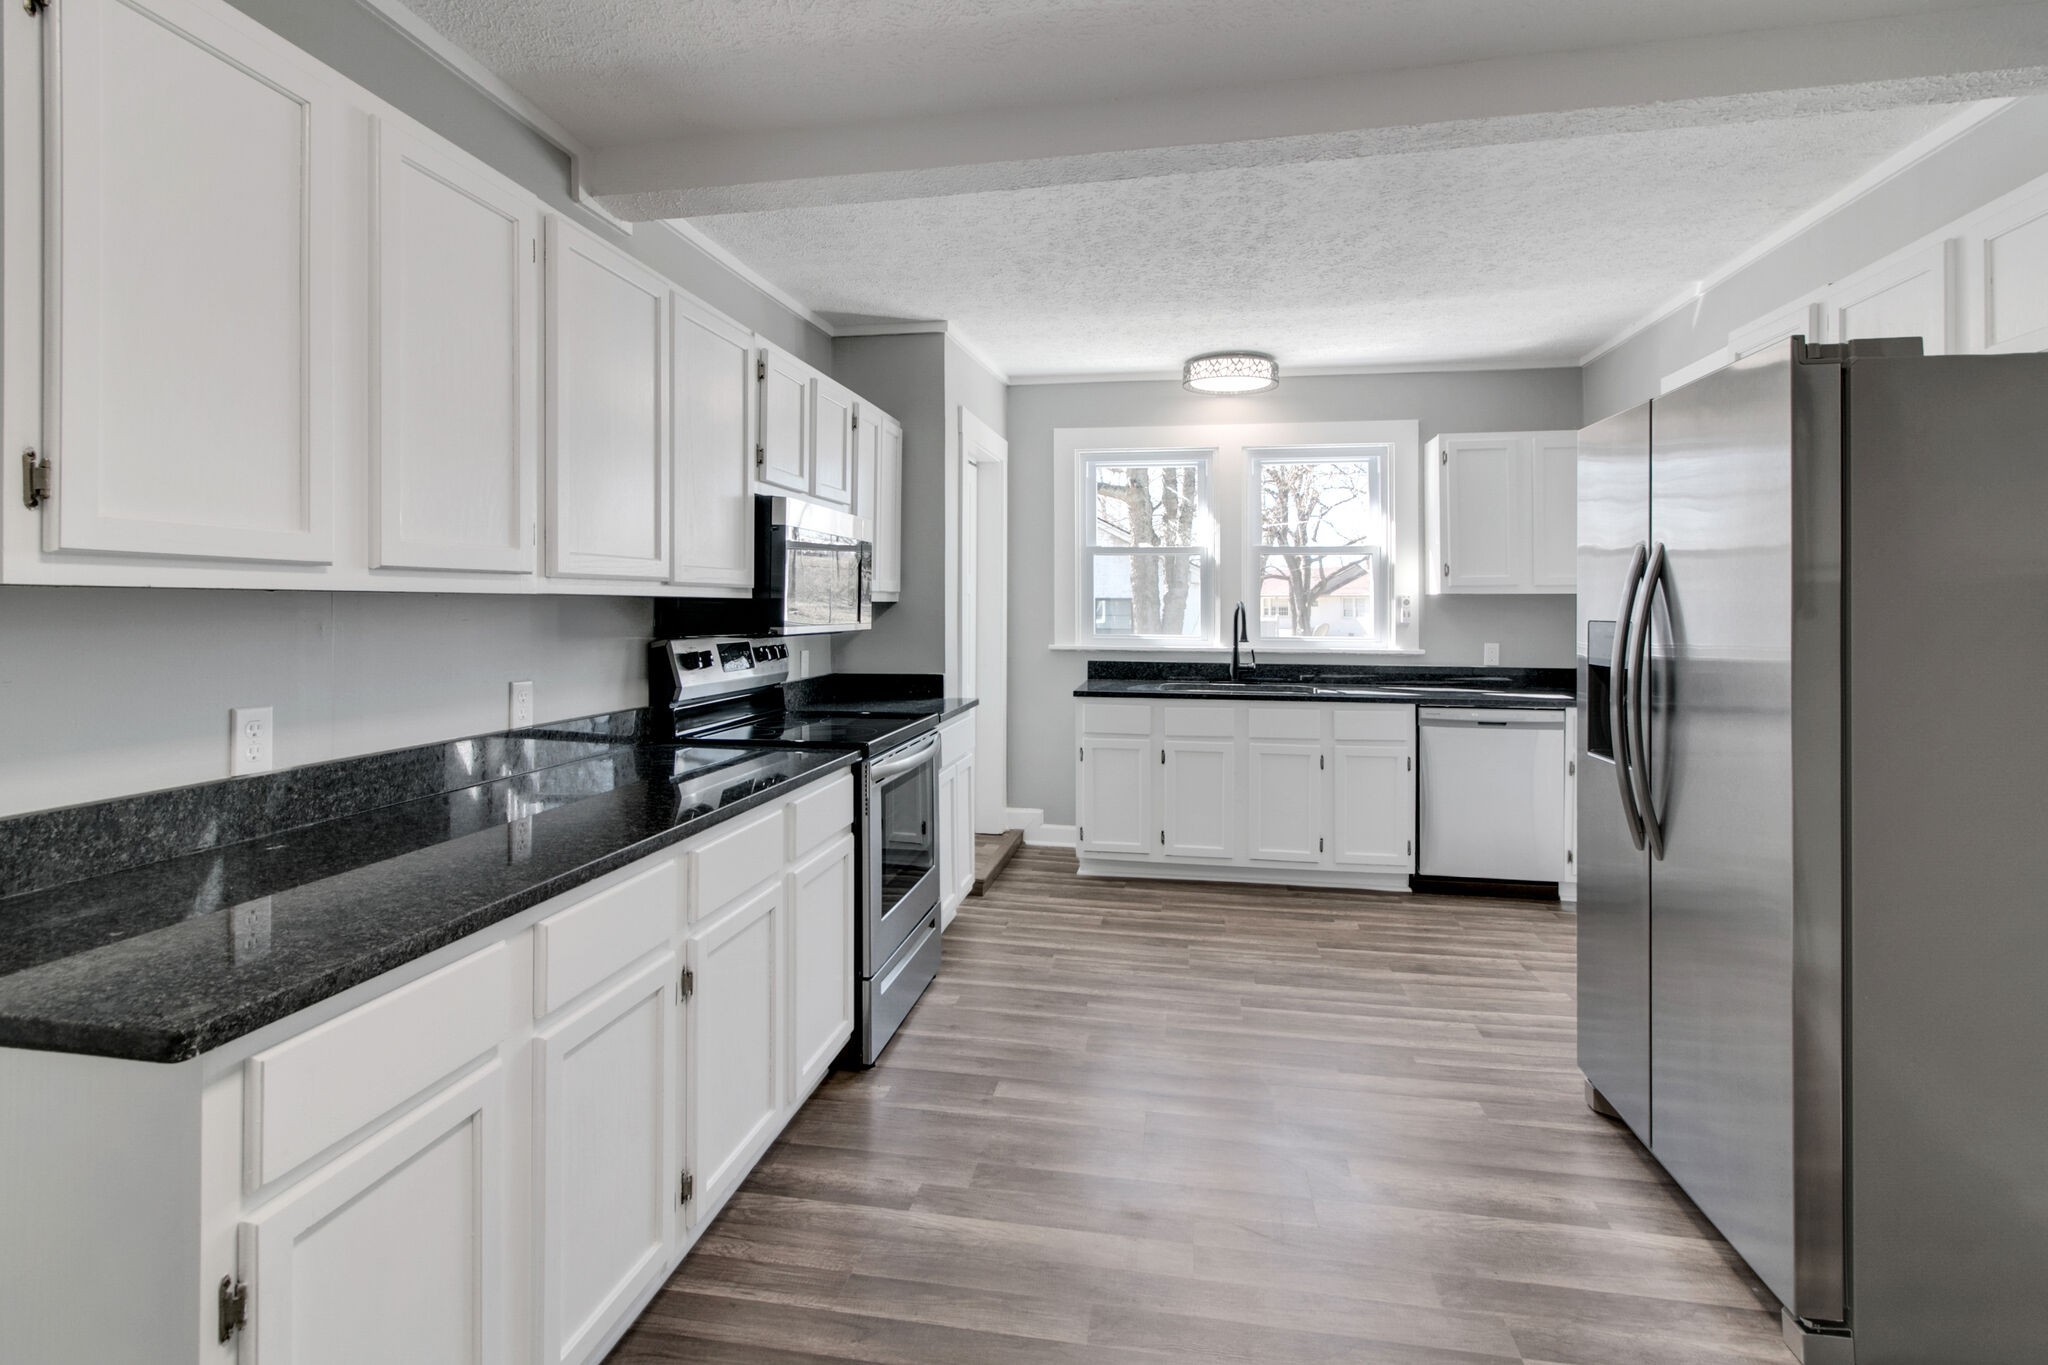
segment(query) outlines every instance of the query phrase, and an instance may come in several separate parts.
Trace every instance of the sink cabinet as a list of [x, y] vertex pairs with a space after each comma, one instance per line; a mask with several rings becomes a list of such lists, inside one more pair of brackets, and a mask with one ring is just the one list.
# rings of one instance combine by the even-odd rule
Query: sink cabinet
[[1247, 703], [1139, 698], [1127, 700], [1077, 699], [1077, 803], [1081, 868], [1084, 875], [1182, 877], [1386, 890], [1405, 890], [1415, 862], [1415, 709], [1412, 705], [1263, 700]]

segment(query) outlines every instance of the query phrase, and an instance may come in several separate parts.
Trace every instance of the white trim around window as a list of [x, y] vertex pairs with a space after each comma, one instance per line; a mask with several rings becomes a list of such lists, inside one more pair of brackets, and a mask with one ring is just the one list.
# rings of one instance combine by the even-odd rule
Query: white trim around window
[[[1247, 604], [1258, 648], [1265, 654], [1411, 654], [1420, 652], [1421, 553], [1419, 422], [1399, 420], [1056, 429], [1055, 436], [1054, 648], [1104, 652], [1199, 652], [1229, 649], [1224, 636], [1236, 603]], [[1325, 447], [1338, 459], [1362, 447], [1383, 447], [1389, 452], [1378, 472], [1378, 493], [1389, 513], [1385, 544], [1373, 547], [1371, 608], [1382, 630], [1375, 636], [1266, 636], [1255, 572], [1260, 565], [1258, 489], [1254, 485], [1258, 452], [1284, 451], [1292, 459]], [[1088, 467], [1116, 457], [1126, 463], [1202, 461], [1202, 511], [1205, 527], [1200, 634], [1146, 637], [1130, 631], [1096, 634], [1092, 560], [1117, 546], [1096, 545], [1087, 528], [1094, 515]]]

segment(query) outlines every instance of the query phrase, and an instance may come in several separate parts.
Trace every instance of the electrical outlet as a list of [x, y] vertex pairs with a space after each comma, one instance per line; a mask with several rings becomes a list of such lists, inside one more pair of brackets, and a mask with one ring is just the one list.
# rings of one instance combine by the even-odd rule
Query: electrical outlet
[[792, 661], [791, 679], [795, 680], [807, 677], [810, 671], [810, 652], [807, 646], [799, 645]]
[[270, 707], [250, 708], [231, 708], [231, 775], [242, 775], [270, 771], [273, 765], [272, 746], [273, 711]]
[[1483, 666], [1498, 666], [1500, 662], [1500, 647], [1498, 643], [1488, 642], [1483, 645]]
[[511, 681], [509, 692], [509, 724], [514, 729], [529, 727], [534, 723], [534, 706], [533, 683], [529, 681]]
[[232, 959], [237, 966], [260, 960], [269, 954], [272, 940], [272, 897], [266, 896], [230, 908], [227, 919], [232, 942]]

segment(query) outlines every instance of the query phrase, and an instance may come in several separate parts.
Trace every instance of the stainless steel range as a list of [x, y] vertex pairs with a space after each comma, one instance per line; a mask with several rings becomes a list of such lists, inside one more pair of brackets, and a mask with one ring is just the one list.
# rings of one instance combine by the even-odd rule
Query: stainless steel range
[[788, 676], [787, 645], [777, 639], [689, 638], [654, 642], [649, 687], [656, 721], [675, 742], [704, 747], [824, 749], [859, 753], [857, 835], [856, 1029], [844, 1059], [871, 1066], [936, 974], [940, 961], [936, 718], [851, 709], [809, 711], [786, 708], [782, 685]]

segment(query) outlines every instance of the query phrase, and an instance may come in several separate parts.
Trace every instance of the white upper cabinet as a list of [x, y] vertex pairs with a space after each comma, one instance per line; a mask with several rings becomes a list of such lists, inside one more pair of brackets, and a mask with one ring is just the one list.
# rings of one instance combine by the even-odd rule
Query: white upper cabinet
[[1536, 433], [1529, 438], [1531, 585], [1534, 589], [1570, 592], [1575, 589], [1577, 550], [1576, 495], [1577, 435], [1573, 432]]
[[1974, 260], [1970, 263], [1979, 281], [1976, 348], [1988, 352], [2048, 350], [2048, 184], [2039, 184], [1999, 205], [1979, 223], [1971, 237]]
[[1514, 589], [1526, 578], [1527, 474], [1523, 442], [1518, 435], [1441, 437], [1436, 455], [1439, 489], [1437, 559], [1445, 591]]
[[1425, 448], [1425, 518], [1429, 552], [1423, 565], [1430, 593], [1548, 593], [1573, 591], [1576, 579], [1576, 432], [1567, 431], [1439, 435]]
[[670, 459], [665, 404], [668, 381], [668, 283], [635, 261], [553, 215], [548, 219], [547, 280], [548, 573], [557, 576], [664, 580], [670, 573], [668, 488]]
[[752, 489], [755, 407], [755, 362], [752, 333], [679, 291], [672, 295], [673, 524], [674, 548], [673, 582], [694, 587], [750, 588], [752, 584]]
[[46, 12], [46, 126], [47, 390], [41, 453], [55, 464], [55, 499], [43, 516], [44, 549], [324, 564], [334, 557], [333, 334], [337, 262], [335, 244], [341, 91], [325, 70], [224, 7], [189, 0], [71, 0]]
[[903, 428], [899, 422], [885, 414], [875, 413], [871, 418], [864, 408], [864, 422], [872, 421], [875, 428], [875, 500], [871, 510], [857, 509], [860, 515], [870, 518], [874, 540], [873, 565], [873, 597], [879, 601], [899, 601], [902, 584], [901, 536], [903, 495]]
[[821, 375], [812, 380], [814, 449], [812, 471], [811, 495], [821, 501], [845, 505], [853, 500], [857, 458], [856, 444], [858, 413], [858, 401], [849, 389]]
[[1942, 241], [1890, 259], [1835, 284], [1828, 293], [1832, 338], [1844, 342], [1868, 338], [1919, 337], [1926, 355], [1946, 354], [1949, 349], [1954, 250], [1950, 241]]
[[372, 567], [529, 573], [535, 569], [538, 393], [537, 213], [530, 195], [480, 169], [473, 160], [395, 122], [380, 120], [375, 129], [376, 228], [373, 243]]
[[816, 372], [794, 356], [769, 343], [761, 342], [759, 362], [760, 408], [756, 477], [759, 483], [784, 492], [809, 495], [813, 453], [811, 385]]

